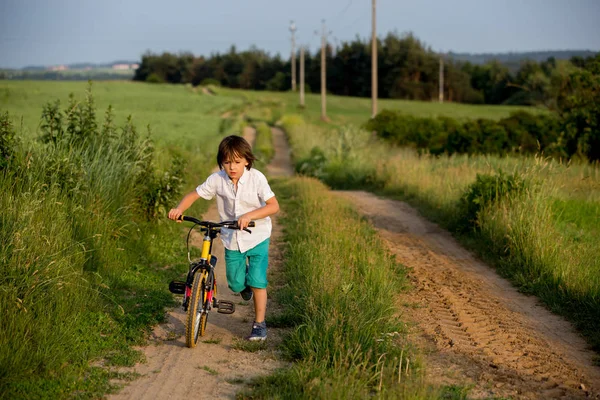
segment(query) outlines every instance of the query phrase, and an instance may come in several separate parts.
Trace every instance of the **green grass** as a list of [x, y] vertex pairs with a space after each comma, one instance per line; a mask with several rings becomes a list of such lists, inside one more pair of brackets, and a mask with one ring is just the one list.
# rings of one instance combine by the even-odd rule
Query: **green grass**
[[214, 376], [219, 375], [219, 372], [214, 369], [207, 366], [200, 366], [196, 368], [206, 371], [206, 372], [210, 373], [209, 374]]
[[552, 205], [554, 217], [555, 215], [557, 227], [563, 235], [569, 238], [573, 241], [592, 246], [597, 246], [600, 235], [600, 224], [597, 223], [600, 221], [600, 202], [577, 199], [556, 199]]
[[[281, 222], [285, 229], [286, 257], [283, 270], [284, 287], [276, 292], [276, 296], [288, 317], [275, 319], [295, 326], [284, 341], [284, 351], [287, 357], [294, 362], [291, 368], [252, 382], [252, 392], [241, 395], [253, 398], [314, 398], [321, 399], [340, 398], [406, 398], [410, 399], [437, 398], [437, 389], [429, 387], [420, 381], [420, 364], [405, 335], [404, 325], [396, 317], [395, 301], [398, 294], [405, 286], [405, 271], [389, 254], [371, 226], [353, 211], [350, 204], [332, 195], [323, 184], [313, 179], [295, 178], [287, 181], [274, 181], [273, 186], [286, 213]], [[398, 383], [398, 369], [402, 365], [402, 381]]]
[[271, 129], [267, 123], [263, 122], [255, 123], [256, 133], [256, 137], [254, 145], [254, 150], [256, 155], [263, 165], [266, 165], [270, 162], [274, 155], [274, 151]]
[[[207, 96], [192, 91], [190, 87], [179, 85], [167, 85], [117, 81], [93, 82], [93, 92], [97, 107], [97, 117], [102, 118], [109, 104], [114, 108], [116, 125], [121, 125], [128, 115], [132, 115], [134, 124], [141, 130], [150, 124], [155, 141], [160, 144], [166, 143], [186, 147], [191, 146], [200, 147], [203, 138], [218, 133], [221, 121], [220, 114], [242, 101], [233, 97]], [[87, 82], [22, 81], [12, 81], [0, 80], [0, 110], [9, 111], [19, 128], [23, 117], [24, 137], [36, 137], [43, 105], [47, 102], [59, 99], [62, 105], [67, 106], [69, 93], [74, 93], [76, 99], [83, 99]]]
[[[215, 89], [219, 95], [238, 98], [252, 104], [262, 104], [260, 113], [256, 108], [249, 113], [255, 117], [273, 121], [274, 118], [285, 114], [297, 113], [310, 122], [319, 126], [345, 125], [350, 124], [358, 126], [366, 122], [371, 116], [371, 100], [366, 98], [350, 97], [327, 95], [327, 116], [331, 119], [331, 123], [325, 123], [320, 120], [321, 112], [321, 101], [320, 94], [305, 94], [305, 109], [299, 108], [299, 93], [287, 92], [257, 92], [220, 88]], [[379, 99], [378, 104], [378, 110], [388, 109], [400, 111], [417, 116], [446, 116], [458, 119], [469, 119], [486, 118], [497, 120], [509, 116], [513, 111], [524, 110], [534, 113], [545, 112], [544, 110], [531, 107], [486, 105], [472, 105], [456, 103], [446, 103], [385, 99]]]
[[268, 349], [267, 348], [267, 344], [263, 341], [250, 341], [243, 339], [236, 339], [232, 344], [232, 349], [253, 353]]
[[[161, 220], [153, 225], [130, 218], [127, 187], [120, 184], [124, 173], [117, 163], [107, 164], [96, 156], [89, 194], [73, 203], [65, 195], [27, 182], [16, 182], [6, 175], [1, 183], [0, 203], [3, 209], [0, 226], [1, 249], [0, 354], [1, 398], [30, 397], [99, 397], [113, 390], [109, 380], [118, 376], [106, 369], [89, 365], [131, 365], [141, 356], [130, 347], [144, 342], [144, 331], [163, 318], [164, 308], [173, 302], [167, 291], [168, 280], [187, 271], [181, 226]], [[435, 391], [416, 382], [396, 385], [393, 378], [394, 353], [403, 348], [393, 341], [378, 342], [380, 332], [400, 331], [401, 323], [390, 318], [390, 290], [400, 284], [387, 273], [401, 274], [372, 233], [364, 244], [370, 249], [355, 246], [356, 225], [366, 224], [345, 205], [330, 199], [324, 187], [312, 181], [298, 180], [275, 187], [280, 200], [287, 198], [286, 208], [295, 212], [286, 218], [289, 251], [288, 278], [293, 284], [280, 294], [291, 310], [276, 317], [281, 325], [297, 327], [286, 343], [287, 354], [296, 361], [293, 368], [257, 382], [255, 397], [271, 397], [283, 392], [308, 398], [359, 397], [366, 394], [378, 397], [431, 398]], [[369, 141], [369, 135], [352, 128], [339, 134], [327, 128], [347, 123], [360, 124], [370, 117], [370, 100], [330, 96], [330, 125], [319, 121], [319, 95], [308, 95], [304, 118], [314, 123], [296, 130], [294, 157], [307, 157], [313, 145], [320, 145], [333, 162], [322, 179], [349, 185], [366, 185], [413, 201], [441, 220], [477, 172], [491, 171], [498, 165], [519, 169], [527, 163], [489, 158], [433, 160], [407, 152], [394, 153]], [[188, 163], [184, 180], [184, 193], [199, 184], [215, 165], [214, 156], [220, 137], [244, 126], [240, 114], [273, 123], [285, 112], [297, 111], [296, 93], [257, 93], [218, 89], [218, 96], [204, 96], [184, 86], [142, 84], [130, 82], [101, 82], [93, 84], [99, 122], [109, 104], [113, 105], [117, 126], [130, 114], [140, 133], [148, 123], [157, 146], [157, 165], [167, 165], [172, 153], [181, 153]], [[580, 254], [593, 256], [591, 235], [577, 233], [590, 230], [594, 209], [584, 206], [600, 197], [588, 187], [598, 188], [598, 169], [573, 165], [542, 168], [544, 179], [551, 179], [552, 204], [545, 208], [555, 228], [569, 233]], [[64, 107], [71, 92], [83, 100], [85, 82], [0, 81], [0, 110], [9, 110], [25, 143], [37, 138], [42, 105], [58, 98]], [[505, 117], [512, 108], [390, 101], [390, 107], [400, 107], [423, 116], [446, 112], [454, 117]], [[199, 216], [208, 204], [200, 201], [189, 213]], [[359, 304], [373, 305], [360, 318], [355, 318]], [[585, 282], [579, 282], [580, 299], [587, 299]], [[228, 109], [234, 110], [230, 119], [219, 118]], [[315, 278], [326, 274], [332, 278], [326, 281]], [[584, 218], [577, 213], [583, 203]], [[418, 364], [410, 371], [418, 376]], [[19, 288], [32, 288], [25, 295]], [[375, 268], [360, 268], [374, 262]]]
[[[600, 349], [600, 246], [597, 223], [600, 204], [600, 166], [574, 162], [567, 164], [538, 157], [456, 156], [433, 157], [419, 154], [411, 150], [392, 148], [368, 133], [352, 127], [328, 129], [306, 123], [297, 116], [284, 116], [282, 123], [288, 134], [298, 168], [321, 179], [334, 188], [372, 190], [388, 196], [410, 202], [431, 219], [450, 229], [455, 229], [460, 215], [459, 200], [478, 174], [495, 174], [499, 169], [509, 174], [515, 172], [527, 180], [529, 189], [524, 195], [506, 202], [497, 202], [483, 209], [478, 217], [478, 229], [463, 235], [464, 242], [477, 251], [522, 290], [538, 296], [553, 310], [569, 318], [586, 336], [595, 349]], [[310, 152], [317, 146], [321, 152]]]
[[[68, 93], [75, 92], [76, 98], [83, 99], [85, 84], [69, 82], [1, 82], [0, 86], [0, 109], [8, 109], [13, 119], [19, 121], [17, 132], [22, 142], [18, 159], [24, 163], [19, 171], [2, 170], [0, 176], [0, 280], [0, 398], [97, 398], [116, 389], [110, 379], [124, 377], [102, 366], [130, 366], [142, 359], [141, 354], [131, 346], [143, 344], [151, 326], [163, 320], [166, 307], [175, 305], [167, 283], [188, 271], [182, 227], [162, 218], [148, 223], [135, 212], [139, 199], [132, 180], [136, 169], [117, 148], [107, 148], [101, 151], [72, 148], [63, 153], [36, 142], [42, 104], [57, 98], [66, 106]], [[157, 166], [168, 165], [173, 153], [180, 153], [187, 162], [184, 190], [189, 190], [201, 182], [216, 164], [214, 157], [221, 134], [219, 130], [221, 111], [238, 103], [236, 99], [207, 99], [183, 87], [104, 82], [93, 87], [97, 107], [113, 105], [118, 126], [129, 114], [134, 114], [134, 122], [143, 137], [145, 124], [153, 121], [163, 128], [157, 130], [152, 127]], [[189, 213], [200, 215], [209, 204], [199, 201]], [[102, 124], [103, 109], [96, 109], [97, 123]], [[76, 160], [85, 160], [85, 168], [77, 166]], [[159, 218], [167, 210], [158, 210]]]

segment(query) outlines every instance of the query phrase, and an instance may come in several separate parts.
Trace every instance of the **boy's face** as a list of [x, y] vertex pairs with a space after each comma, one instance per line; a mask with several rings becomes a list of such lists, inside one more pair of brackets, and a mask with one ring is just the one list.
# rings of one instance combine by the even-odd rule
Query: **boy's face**
[[244, 169], [248, 164], [246, 158], [235, 155], [229, 159], [226, 159], [223, 163], [223, 168], [227, 174], [232, 180], [236, 181], [243, 175]]

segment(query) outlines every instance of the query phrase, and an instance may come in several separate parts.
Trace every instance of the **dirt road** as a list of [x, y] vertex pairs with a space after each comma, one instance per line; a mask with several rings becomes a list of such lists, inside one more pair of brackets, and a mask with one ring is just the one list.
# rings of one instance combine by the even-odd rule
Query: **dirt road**
[[[266, 375], [285, 365], [278, 357], [276, 348], [280, 341], [280, 334], [277, 329], [269, 328], [266, 349], [253, 353], [235, 349], [236, 345], [250, 333], [254, 313], [252, 303], [243, 301], [240, 296], [231, 292], [227, 287], [226, 283], [223, 247], [220, 240], [216, 240], [213, 249], [219, 261], [216, 271], [217, 282], [219, 283], [219, 298], [234, 302], [236, 306], [236, 313], [229, 315], [210, 312], [205, 336], [199, 339], [197, 347], [191, 350], [185, 346], [185, 325], [186, 315], [180, 306], [168, 313], [168, 323], [156, 326], [150, 339], [150, 345], [142, 348], [147, 361], [136, 366], [133, 370], [142, 376], [128, 385], [109, 399], [180, 399], [184, 398], [205, 399], [234, 399], [237, 392], [243, 389], [248, 381], [260, 375]], [[282, 148], [268, 168], [268, 176], [284, 176], [291, 173], [285, 138], [280, 131], [274, 133], [276, 141]], [[282, 233], [275, 215], [273, 219], [273, 231], [271, 240], [269, 274], [276, 274], [282, 259], [277, 243], [281, 240]], [[209, 220], [219, 220], [214, 203], [202, 218]], [[246, 129], [244, 135], [249, 142], [254, 143], [254, 129]], [[268, 310], [277, 307], [269, 298]], [[201, 238], [196, 236], [195, 240], [197, 245], [201, 243]]]
[[469, 395], [475, 398], [504, 397], [528, 399], [573, 398], [600, 398], [600, 368], [592, 365], [594, 354], [588, 350], [584, 341], [562, 318], [553, 315], [540, 305], [536, 299], [519, 293], [506, 281], [460, 246], [448, 233], [421, 217], [416, 210], [402, 202], [383, 199], [367, 192], [337, 192], [340, 196], [352, 200], [358, 211], [371, 220], [399, 262], [410, 268], [410, 277], [415, 289], [402, 298], [405, 319], [413, 322], [412, 340], [420, 344], [426, 354], [427, 381], [433, 382], [474, 386]]
[[[401, 297], [398, 306], [405, 320], [411, 325], [411, 338], [425, 353], [426, 381], [433, 383], [472, 386], [469, 398], [555, 399], [600, 398], [600, 368], [592, 364], [594, 354], [588, 350], [584, 341], [563, 319], [550, 313], [533, 298], [520, 294], [506, 281], [460, 246], [448, 233], [423, 218], [406, 203], [379, 198], [367, 192], [334, 192], [339, 196], [350, 199], [358, 211], [370, 219], [399, 261], [410, 269], [410, 277], [415, 289]], [[197, 398], [233, 398], [247, 380], [260, 374], [266, 374], [283, 365], [276, 354], [277, 332], [271, 328], [268, 348], [258, 353], [248, 353], [232, 348], [233, 344], [248, 333], [252, 309], [222, 285], [225, 298], [238, 304], [236, 313], [232, 315], [210, 314], [206, 339], [218, 343], [200, 343], [195, 350], [185, 348], [183, 336], [185, 315], [178, 308], [169, 314], [169, 323], [156, 328], [151, 346], [144, 349], [148, 362], [135, 368], [143, 377], [135, 381], [113, 399], [152, 399], [182, 398], [194, 392]], [[270, 175], [286, 176], [292, 174], [287, 144], [281, 130], [273, 130], [276, 156], [269, 168]], [[270, 272], [275, 274], [282, 260], [277, 245], [272, 245]], [[275, 220], [273, 238], [275, 243], [282, 238], [280, 228]], [[217, 218], [216, 209], [212, 208], [205, 218]], [[225, 283], [223, 267], [217, 279]]]

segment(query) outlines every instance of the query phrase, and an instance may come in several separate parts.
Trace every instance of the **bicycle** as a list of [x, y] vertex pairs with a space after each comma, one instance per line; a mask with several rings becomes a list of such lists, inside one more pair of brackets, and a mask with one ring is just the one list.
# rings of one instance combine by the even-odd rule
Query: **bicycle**
[[[188, 260], [190, 264], [186, 281], [171, 281], [168, 288], [171, 293], [184, 295], [182, 306], [187, 313], [186, 326], [186, 347], [195, 348], [199, 336], [204, 336], [209, 312], [212, 308], [216, 308], [219, 313], [230, 314], [235, 313], [235, 305], [231, 301], [217, 300], [217, 284], [214, 271], [218, 260], [215, 256], [211, 254], [213, 241], [221, 231], [221, 228], [239, 229], [237, 221], [227, 221], [219, 222], [203, 221], [187, 216], [183, 216], [179, 219], [194, 223], [188, 233], [186, 241]], [[199, 230], [204, 234], [200, 259], [193, 262], [190, 256], [189, 241], [191, 233], [196, 225], [200, 226]], [[255, 223], [251, 222], [248, 227], [254, 227]], [[251, 233], [246, 227], [245, 230]]]

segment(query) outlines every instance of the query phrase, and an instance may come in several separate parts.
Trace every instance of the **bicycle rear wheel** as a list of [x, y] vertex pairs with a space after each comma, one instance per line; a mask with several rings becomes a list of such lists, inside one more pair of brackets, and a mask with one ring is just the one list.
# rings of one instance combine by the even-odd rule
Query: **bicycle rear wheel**
[[198, 337], [204, 335], [207, 321], [208, 313], [207, 295], [205, 287], [205, 283], [208, 276], [208, 272], [205, 271], [195, 274], [187, 313], [186, 330], [186, 347], [193, 348], [197, 345]]

